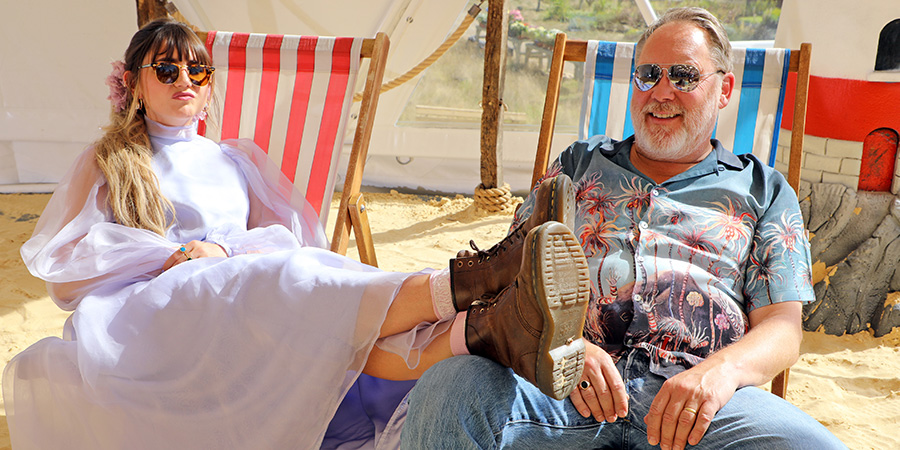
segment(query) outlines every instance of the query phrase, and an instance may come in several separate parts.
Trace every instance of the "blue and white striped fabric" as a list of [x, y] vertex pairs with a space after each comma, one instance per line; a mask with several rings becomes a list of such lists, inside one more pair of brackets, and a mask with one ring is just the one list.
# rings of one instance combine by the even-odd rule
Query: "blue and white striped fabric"
[[[733, 48], [735, 83], [734, 91], [728, 106], [720, 111], [714, 136], [736, 154], [752, 153], [771, 166], [775, 162], [784, 98], [784, 87], [786, 83], [790, 59], [790, 50], [778, 48]], [[633, 87], [630, 81], [634, 68], [634, 43], [588, 41], [579, 132], [579, 138], [583, 139], [598, 134], [604, 134], [614, 139], [622, 139], [633, 134], [629, 105]]]

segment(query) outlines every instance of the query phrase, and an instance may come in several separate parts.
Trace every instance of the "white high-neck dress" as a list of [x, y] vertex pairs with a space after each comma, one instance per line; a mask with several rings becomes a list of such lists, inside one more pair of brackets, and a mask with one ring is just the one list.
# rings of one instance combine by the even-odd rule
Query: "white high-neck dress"
[[[196, 134], [196, 125], [175, 129], [147, 120], [154, 153], [152, 165], [162, 190], [175, 207], [175, 222], [165, 236], [116, 224], [106, 202], [107, 184], [95, 161], [93, 148], [84, 152], [56, 190], [21, 253], [31, 274], [45, 280], [52, 298], [62, 309], [74, 311], [65, 325], [63, 338], [47, 337], [13, 358], [3, 374], [3, 394], [14, 448], [316, 448], [336, 410], [362, 368], [395, 293], [408, 274], [382, 272], [326, 250], [327, 241], [315, 212], [298, 196], [289, 194], [262, 152], [250, 141], [231, 141], [218, 144]], [[425, 324], [405, 335], [377, 342], [380, 347], [399, 353], [414, 367], [416, 351], [446, 329], [446, 324]], [[183, 244], [194, 239], [221, 244], [229, 258], [198, 258], [161, 273], [164, 261]]]

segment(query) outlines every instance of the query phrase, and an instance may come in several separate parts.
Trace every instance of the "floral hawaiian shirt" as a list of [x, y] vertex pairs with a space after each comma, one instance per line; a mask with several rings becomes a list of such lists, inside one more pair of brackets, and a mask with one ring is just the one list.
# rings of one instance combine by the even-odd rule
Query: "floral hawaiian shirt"
[[[813, 301], [809, 244], [796, 195], [782, 175], [750, 155], [736, 156], [712, 139], [715, 150], [699, 164], [659, 185], [636, 170], [629, 160], [633, 137], [617, 142], [600, 135], [571, 145], [548, 170], [544, 178], [566, 173], [576, 185], [576, 213], [574, 234], [580, 239], [589, 263], [593, 290], [585, 326], [585, 336], [617, 359], [628, 349], [641, 348], [650, 354], [652, 372], [668, 377], [701, 362], [708, 354], [742, 338], [748, 327], [747, 314], [753, 309], [784, 301]], [[534, 198], [532, 194], [518, 211], [514, 226], [532, 213]]]

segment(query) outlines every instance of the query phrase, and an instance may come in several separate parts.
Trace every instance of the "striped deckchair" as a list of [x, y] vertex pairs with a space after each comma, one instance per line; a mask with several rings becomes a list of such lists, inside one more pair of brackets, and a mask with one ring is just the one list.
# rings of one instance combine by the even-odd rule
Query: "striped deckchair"
[[[772, 166], [777, 148], [782, 108], [787, 100], [794, 103], [788, 181], [795, 193], [799, 192], [800, 170], [808, 91], [811, 44], [803, 43], [799, 50], [734, 48], [734, 69], [736, 84], [729, 106], [719, 111], [715, 137], [737, 154], [752, 153]], [[564, 61], [585, 62], [579, 139], [598, 134], [604, 134], [617, 140], [633, 134], [629, 106], [632, 89], [631, 79], [634, 63], [634, 44], [596, 41], [568, 40], [564, 33], [558, 33], [555, 40], [533, 175], [532, 185], [536, 184], [547, 168], [554, 129]], [[771, 391], [784, 399], [789, 373], [788, 368], [772, 380]], [[795, 77], [788, 77], [789, 72], [797, 73]]]
[[[728, 106], [720, 111], [714, 136], [736, 154], [752, 153], [764, 162], [774, 167], [777, 153], [779, 133], [786, 93], [789, 89], [789, 73], [805, 69], [807, 75], [797, 80], [808, 80], [809, 44], [804, 44], [799, 51], [776, 48], [735, 48], [733, 52], [735, 88]], [[548, 152], [554, 124], [559, 85], [563, 61], [585, 61], [580, 121], [578, 131], [579, 140], [601, 133], [615, 139], [622, 139], [633, 134], [629, 105], [633, 88], [631, 77], [634, 70], [634, 43], [595, 41], [568, 41], [564, 34], [558, 34], [556, 43], [557, 48], [554, 52], [541, 132], [540, 146], [545, 146]], [[797, 157], [796, 180], [788, 179], [795, 188], [799, 183], [799, 156], [802, 151], [802, 139], [805, 123], [806, 83], [798, 82], [794, 102], [797, 106], [792, 130], [791, 159]], [[542, 166], [535, 165], [535, 182], [546, 168], [546, 160]], [[550, 102], [554, 82], [556, 94]]]
[[361, 261], [371, 265], [377, 265], [362, 196], [359, 191], [389, 44], [387, 36], [380, 32], [374, 39], [255, 34], [211, 31], [199, 34], [205, 41], [216, 68], [216, 96], [221, 109], [216, 116], [218, 120], [201, 129], [210, 139], [250, 138], [263, 149], [318, 213], [322, 225], [326, 225], [337, 174], [339, 156], [343, 145], [361, 58], [371, 58], [368, 71], [331, 246], [331, 250], [346, 255], [351, 227], [354, 231]]

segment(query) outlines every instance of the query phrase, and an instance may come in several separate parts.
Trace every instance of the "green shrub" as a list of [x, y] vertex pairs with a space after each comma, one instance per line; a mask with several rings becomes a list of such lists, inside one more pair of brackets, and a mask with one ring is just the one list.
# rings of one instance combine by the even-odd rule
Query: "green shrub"
[[571, 13], [568, 0], [551, 0], [545, 16], [546, 20], [553, 20], [565, 22], [569, 20]]

